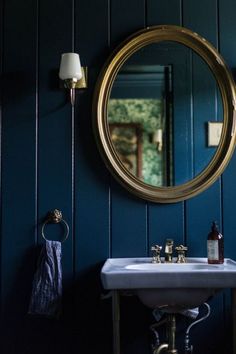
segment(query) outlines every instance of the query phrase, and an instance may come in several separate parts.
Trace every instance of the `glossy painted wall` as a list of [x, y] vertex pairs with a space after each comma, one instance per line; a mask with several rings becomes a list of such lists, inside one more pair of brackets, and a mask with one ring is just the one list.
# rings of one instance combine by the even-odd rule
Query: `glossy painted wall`
[[[225, 256], [236, 258], [235, 222], [236, 176], [236, 161], [234, 155], [225, 173], [210, 189], [189, 201], [167, 205], [147, 203], [130, 195], [117, 184], [107, 171], [98, 153], [93, 136], [91, 112], [93, 91], [98, 73], [104, 61], [117, 44], [134, 31], [155, 24], [174, 24], [188, 27], [205, 37], [218, 48], [233, 71], [236, 65], [236, 0], [40, 0], [1, 0], [1, 30], [0, 34], [1, 64], [1, 200], [1, 278], [1, 327], [0, 350], [2, 354], [32, 354], [45, 353], [72, 354], [111, 353], [111, 300], [101, 300], [102, 289], [99, 277], [100, 268], [106, 257], [147, 256], [152, 243], [163, 243], [167, 237], [173, 237], [176, 243], [186, 242], [189, 248], [189, 256], [206, 256], [206, 238], [212, 220], [218, 220], [225, 238]], [[42, 243], [41, 230], [42, 221], [48, 211], [55, 208], [61, 209], [70, 227], [70, 237], [63, 245], [63, 276], [64, 282], [63, 315], [60, 321], [28, 317], [27, 310], [30, 296], [32, 279], [36, 266], [38, 251]], [[230, 295], [226, 292], [218, 295], [212, 300], [212, 315], [204, 324], [193, 330], [193, 342], [196, 354], [230, 354], [232, 350], [230, 339]], [[122, 302], [122, 354], [149, 353], [149, 326], [153, 321], [152, 314], [133, 298], [125, 298]], [[82, 64], [89, 67], [89, 89], [78, 94], [75, 109], [71, 110], [65, 91], [58, 88], [58, 70], [61, 52], [78, 51], [81, 56]], [[179, 318], [178, 334], [181, 339], [185, 326], [185, 319]], [[210, 116], [215, 107], [211, 107], [203, 114]], [[201, 118], [203, 113], [200, 104], [197, 113]]]

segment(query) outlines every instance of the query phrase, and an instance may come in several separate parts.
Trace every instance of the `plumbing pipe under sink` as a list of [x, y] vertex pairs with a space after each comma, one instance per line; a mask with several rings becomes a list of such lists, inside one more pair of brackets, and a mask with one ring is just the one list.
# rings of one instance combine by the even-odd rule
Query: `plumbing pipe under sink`
[[[162, 320], [154, 325], [153, 325], [149, 328], [155, 333], [157, 340], [156, 344], [153, 348], [153, 354], [159, 354], [163, 351], [164, 351], [168, 354], [178, 354], [178, 350], [175, 347], [176, 324], [175, 314], [168, 314], [166, 319]], [[191, 323], [188, 327], [185, 334], [184, 345], [184, 353], [187, 354], [191, 354], [193, 351], [193, 346], [190, 344], [189, 333], [192, 327], [197, 324], [209, 317], [211, 311], [210, 306], [206, 303], [202, 304], [207, 308], [207, 312], [205, 315]], [[155, 329], [155, 327], [158, 327], [164, 324], [165, 323], [166, 323], [167, 333], [167, 343], [164, 343], [160, 344], [158, 332]]]
[[156, 350], [154, 350], [153, 354], [158, 354], [162, 352], [164, 350], [168, 349], [168, 344], [164, 343], [165, 344], [161, 344]]

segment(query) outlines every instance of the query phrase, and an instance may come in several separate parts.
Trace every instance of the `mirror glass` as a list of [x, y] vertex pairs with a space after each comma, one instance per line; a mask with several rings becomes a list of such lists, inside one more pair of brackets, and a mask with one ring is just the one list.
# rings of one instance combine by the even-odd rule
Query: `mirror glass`
[[190, 48], [178, 42], [163, 41], [144, 46], [129, 57], [121, 67], [113, 83], [107, 109], [110, 136], [116, 152], [126, 169], [143, 182], [152, 186], [163, 187], [178, 186], [191, 180], [205, 169], [215, 154], [220, 141], [223, 118], [223, 109], [221, 96], [216, 79], [206, 62]]

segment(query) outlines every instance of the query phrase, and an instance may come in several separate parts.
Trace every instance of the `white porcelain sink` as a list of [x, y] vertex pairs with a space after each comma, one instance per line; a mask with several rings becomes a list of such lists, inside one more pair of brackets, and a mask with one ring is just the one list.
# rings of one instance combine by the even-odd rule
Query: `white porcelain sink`
[[209, 265], [206, 258], [187, 258], [187, 263], [165, 263], [155, 264], [151, 263], [151, 258], [109, 258], [105, 263], [101, 271], [101, 277], [103, 285], [105, 289], [129, 289], [133, 294], [137, 295], [144, 304], [151, 308], [166, 307], [169, 311], [176, 312], [183, 309], [197, 307], [222, 288], [236, 288], [236, 262], [230, 259], [225, 259], [224, 264], [218, 265]]

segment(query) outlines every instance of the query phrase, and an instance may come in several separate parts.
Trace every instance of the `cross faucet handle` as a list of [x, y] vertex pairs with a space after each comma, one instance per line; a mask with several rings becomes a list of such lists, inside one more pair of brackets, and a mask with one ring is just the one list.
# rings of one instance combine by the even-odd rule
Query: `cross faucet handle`
[[151, 247], [152, 252], [153, 251], [160, 252], [162, 250], [162, 246], [156, 245], [155, 245]]
[[155, 245], [151, 247], [151, 250], [153, 253], [152, 263], [161, 263], [160, 253], [162, 249], [162, 246], [156, 245]]
[[186, 252], [188, 249], [188, 247], [183, 245], [180, 245], [175, 248], [177, 252]]
[[177, 261], [175, 262], [180, 263], [186, 263], [186, 261], [185, 254], [188, 249], [189, 248], [183, 245], [180, 245], [175, 248], [178, 254], [177, 259]]

